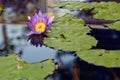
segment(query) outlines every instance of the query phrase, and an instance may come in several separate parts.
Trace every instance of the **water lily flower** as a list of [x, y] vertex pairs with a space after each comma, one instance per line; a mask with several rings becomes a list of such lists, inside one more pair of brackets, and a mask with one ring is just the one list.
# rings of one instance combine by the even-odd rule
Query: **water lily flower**
[[41, 10], [40, 12], [39, 10], [38, 15], [36, 12], [35, 15], [31, 17], [29, 15], [28, 17], [29, 21], [28, 26], [31, 31], [28, 35], [37, 34], [41, 34], [46, 32], [49, 28], [54, 18], [54, 16], [53, 16], [49, 18], [47, 18], [46, 14], [42, 14]]
[[41, 46], [43, 42], [42, 42], [45, 35], [45, 34], [48, 30], [51, 25], [52, 21], [54, 20], [54, 16], [52, 16], [48, 18], [47, 19], [47, 15], [44, 13], [43, 15], [41, 11], [39, 11], [39, 12], [34, 14], [34, 16], [30, 17], [29, 15], [28, 18], [29, 22], [28, 23], [28, 27], [31, 31], [28, 33], [29, 39], [32, 45], [38, 46], [39, 44]]

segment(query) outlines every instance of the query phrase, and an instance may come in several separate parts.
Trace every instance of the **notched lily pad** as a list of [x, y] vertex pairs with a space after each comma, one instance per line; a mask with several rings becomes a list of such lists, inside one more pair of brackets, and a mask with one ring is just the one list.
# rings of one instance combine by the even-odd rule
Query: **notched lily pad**
[[54, 70], [54, 65], [51, 61], [51, 60], [46, 61], [39, 63], [32, 64], [23, 62], [23, 61], [19, 59], [19, 61], [16, 55], [14, 54], [15, 55], [10, 55], [7, 57], [0, 57], [0, 79], [3, 80], [13, 80], [20, 79], [24, 78], [28, 80], [43, 80], [45, 76], [47, 76], [50, 72]]
[[89, 63], [91, 63], [95, 65], [109, 67], [120, 67], [120, 50], [113, 51], [111, 50], [108, 51], [104, 50], [88, 50], [84, 51], [79, 51], [77, 52], [79, 57], [84, 60], [88, 62]]
[[[81, 23], [81, 20], [76, 18], [77, 17], [73, 17], [72, 15], [66, 15], [62, 17], [59, 17], [59, 20], [55, 20], [50, 29], [51, 32], [47, 33], [47, 35], [48, 37], [44, 39], [44, 44], [50, 47], [53, 47], [54, 49], [58, 49], [66, 51], [69, 51], [67, 50], [71, 51], [84, 50], [89, 49], [93, 46], [95, 46], [97, 42], [92, 36], [88, 36], [87, 34], [90, 30], [90, 28], [86, 26], [85, 27], [83, 23]], [[62, 22], [59, 22], [60, 21]], [[65, 23], [62, 23], [63, 22]]]
[[106, 26], [107, 26], [111, 29], [120, 30], [120, 21], [117, 21], [117, 22], [110, 24], [106, 24]]
[[100, 3], [96, 2], [89, 3], [79, 2], [63, 2], [55, 4], [54, 8], [55, 7], [60, 7], [61, 5], [63, 9], [76, 10], [84, 10], [82, 9], [87, 10], [93, 8], [95, 9], [91, 12], [95, 13], [96, 14], [92, 17], [99, 19], [110, 20], [120, 20], [120, 14], [119, 16], [120, 12], [120, 7], [119, 3], [113, 2], [98, 2]]

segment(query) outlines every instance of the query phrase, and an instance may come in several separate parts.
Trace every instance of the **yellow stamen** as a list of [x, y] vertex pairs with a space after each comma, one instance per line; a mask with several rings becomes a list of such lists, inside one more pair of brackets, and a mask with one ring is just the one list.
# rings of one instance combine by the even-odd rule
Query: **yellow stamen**
[[44, 22], [39, 22], [35, 24], [35, 31], [38, 32], [44, 32], [45, 30], [46, 25], [45, 24]]

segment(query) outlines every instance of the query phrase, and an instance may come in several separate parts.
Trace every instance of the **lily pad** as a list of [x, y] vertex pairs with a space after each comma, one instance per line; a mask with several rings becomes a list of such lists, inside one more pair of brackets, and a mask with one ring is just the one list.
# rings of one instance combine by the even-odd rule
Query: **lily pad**
[[100, 3], [96, 2], [87, 3], [83, 2], [77, 2], [71, 1], [73, 2], [63, 2], [55, 4], [53, 7], [61, 7], [61, 5], [63, 9], [74, 10], [80, 10], [85, 9], [85, 10], [93, 8], [95, 9], [91, 12], [94, 13], [93, 17], [98, 19], [111, 20], [120, 20], [120, 14], [119, 16], [120, 12], [120, 7], [119, 3], [113, 2], [98, 2]]
[[68, 15], [61, 17], [60, 16], [58, 21], [57, 18], [52, 25], [51, 29], [50, 27], [50, 32], [48, 33], [47, 34], [48, 37], [44, 39], [44, 44], [50, 47], [53, 47], [54, 49], [58, 49], [66, 51], [68, 50], [71, 51], [83, 50], [90, 49], [91, 47], [96, 45], [97, 41], [91, 36], [87, 35], [87, 34], [90, 30], [90, 28], [86, 26], [84, 26], [83, 22], [81, 20], [74, 17], [72, 15], [67, 18], [66, 18], [67, 16]]
[[88, 62], [89, 63], [100, 66], [109, 67], [109, 68], [112, 67], [120, 67], [120, 53], [119, 55], [120, 51], [120, 50], [113, 51], [111, 50], [101, 50], [97, 49], [99, 50], [90, 50], [82, 51], [78, 51], [77, 54], [80, 58]]
[[110, 24], [106, 24], [106, 26], [107, 26], [111, 29], [120, 30], [120, 21], [117, 21], [117, 22]]
[[24, 78], [28, 80], [43, 80], [45, 76], [47, 76], [50, 72], [54, 70], [54, 65], [51, 60], [46, 61], [39, 63], [32, 64], [23, 62], [23, 61], [19, 59], [19, 61], [16, 55], [10, 55], [7, 57], [0, 57], [0, 79], [3, 80], [13, 80], [20, 79]]

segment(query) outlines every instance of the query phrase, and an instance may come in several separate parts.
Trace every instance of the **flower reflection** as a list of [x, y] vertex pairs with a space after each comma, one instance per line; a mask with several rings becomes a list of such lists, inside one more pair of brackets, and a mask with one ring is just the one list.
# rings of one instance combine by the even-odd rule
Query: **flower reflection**
[[44, 37], [48, 37], [44, 34], [31, 34], [33, 35], [29, 35], [28, 41], [29, 39], [31, 44], [36, 46], [36, 47], [40, 45], [41, 47], [43, 45], [43, 41]]

